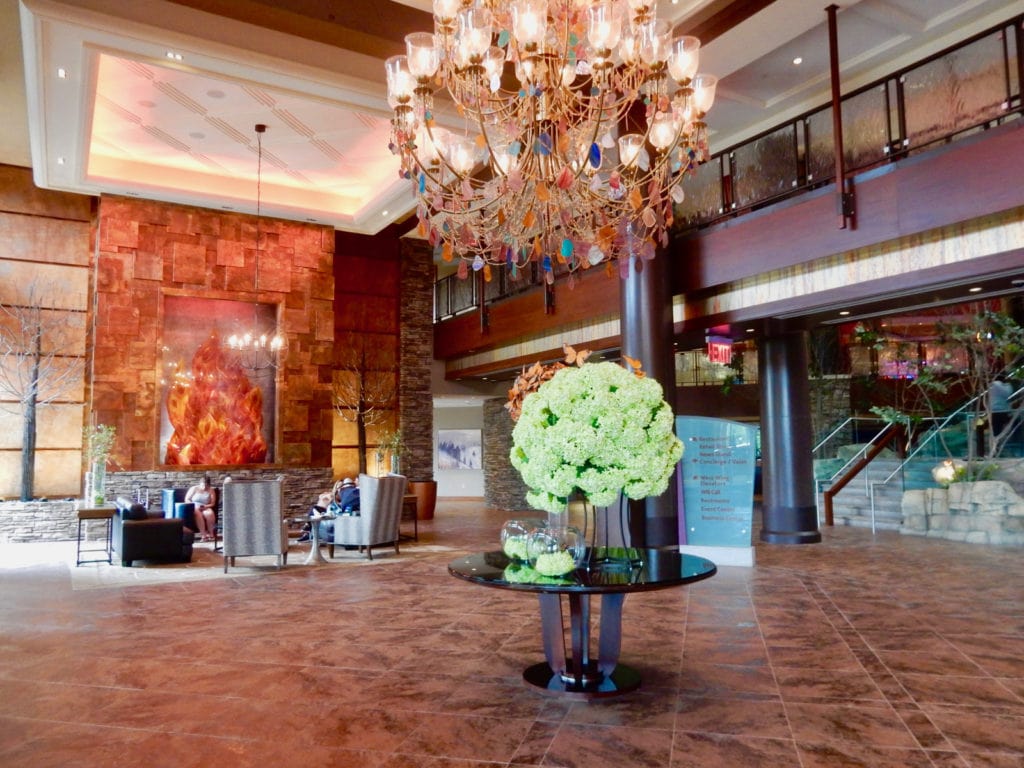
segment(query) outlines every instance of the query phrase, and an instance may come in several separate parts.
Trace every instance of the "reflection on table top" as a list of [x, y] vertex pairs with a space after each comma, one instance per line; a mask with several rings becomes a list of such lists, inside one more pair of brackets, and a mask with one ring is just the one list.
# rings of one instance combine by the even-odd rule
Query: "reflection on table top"
[[601, 562], [593, 549], [588, 549], [581, 566], [562, 577], [544, 577], [531, 570], [528, 564], [512, 560], [501, 551], [475, 553], [452, 561], [448, 567], [449, 573], [455, 577], [486, 586], [532, 592], [581, 593], [593, 594], [653, 590], [694, 582], [710, 577], [716, 573], [716, 565], [707, 559], [671, 551], [652, 549], [639, 549], [641, 565]]

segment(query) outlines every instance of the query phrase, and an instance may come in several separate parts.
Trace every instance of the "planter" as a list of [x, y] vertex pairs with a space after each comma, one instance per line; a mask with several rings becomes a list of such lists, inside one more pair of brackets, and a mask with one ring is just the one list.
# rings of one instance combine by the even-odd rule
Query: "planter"
[[432, 520], [434, 516], [437, 492], [437, 482], [434, 480], [426, 481], [409, 481], [409, 488], [408, 492], [416, 496], [417, 510], [417, 520]]

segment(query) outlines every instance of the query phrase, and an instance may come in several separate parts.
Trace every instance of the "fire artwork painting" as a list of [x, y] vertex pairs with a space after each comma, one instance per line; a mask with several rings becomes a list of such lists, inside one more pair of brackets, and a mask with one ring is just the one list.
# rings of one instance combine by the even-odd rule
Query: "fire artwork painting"
[[167, 442], [164, 463], [170, 465], [228, 465], [265, 463], [267, 454], [267, 442], [263, 435], [263, 391], [251, 382], [238, 362], [225, 352], [218, 336], [214, 334], [197, 348], [192, 359], [191, 375], [176, 375], [167, 392], [166, 404], [167, 414], [173, 432]]

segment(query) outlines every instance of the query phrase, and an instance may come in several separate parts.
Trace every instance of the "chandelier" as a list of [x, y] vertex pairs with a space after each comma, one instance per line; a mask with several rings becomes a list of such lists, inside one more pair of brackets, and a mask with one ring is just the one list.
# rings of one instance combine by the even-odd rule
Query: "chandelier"
[[[258, 306], [254, 306], [253, 318], [254, 322], [253, 330], [241, 330], [231, 334], [224, 342], [226, 348], [243, 368], [249, 370], [258, 370], [277, 367], [279, 353], [284, 349], [285, 343], [284, 337], [276, 332], [276, 327], [271, 335], [259, 329]], [[263, 124], [256, 124], [254, 128], [257, 139], [257, 212], [254, 275], [254, 282], [258, 290], [260, 252], [261, 226], [262, 137], [268, 127]]]
[[[627, 277], [632, 256], [639, 269], [667, 239], [674, 204], [683, 201], [682, 177], [707, 157], [707, 127], [703, 120], [715, 97], [716, 77], [697, 73], [700, 40], [691, 36], [673, 36], [669, 22], [657, 18], [653, 0], [433, 0], [434, 31], [406, 35], [407, 54], [387, 59], [388, 101], [393, 110], [391, 150], [401, 158], [401, 175], [411, 180], [416, 193], [419, 230], [446, 262], [459, 257], [459, 275], [466, 278], [471, 267], [490, 279], [492, 265], [505, 265], [513, 276], [530, 262], [538, 262], [551, 284], [556, 266], [573, 273], [617, 258], [621, 276]], [[445, 130], [434, 117], [434, 96], [444, 92], [464, 121], [461, 130]]]

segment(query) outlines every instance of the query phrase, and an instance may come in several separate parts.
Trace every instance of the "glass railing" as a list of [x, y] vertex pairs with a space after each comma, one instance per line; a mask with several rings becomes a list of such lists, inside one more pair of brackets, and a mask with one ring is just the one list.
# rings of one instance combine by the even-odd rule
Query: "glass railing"
[[[1022, 115], [1020, 44], [1023, 16], [1008, 21], [944, 51], [846, 95], [841, 102], [845, 170], [852, 175], [970, 135]], [[834, 181], [835, 155], [831, 105], [824, 105], [736, 146], [715, 154], [686, 184], [687, 197], [676, 210], [677, 227], [685, 230], [737, 215]]]
[[[846, 172], [851, 175], [925, 151], [1020, 117], [1024, 111], [1021, 95], [1022, 66], [1021, 49], [1023, 14], [842, 97], [843, 150]], [[675, 210], [676, 233], [748, 212], [834, 181], [835, 167], [831, 104], [826, 104], [742, 143], [716, 154], [685, 183], [686, 198]], [[489, 283], [474, 271], [464, 280], [452, 274], [436, 282], [435, 323], [481, 306], [481, 290], [484, 302], [496, 301], [543, 285], [543, 272], [536, 263], [513, 278], [503, 269], [493, 269]], [[564, 276], [565, 268], [554, 264], [555, 279]]]

